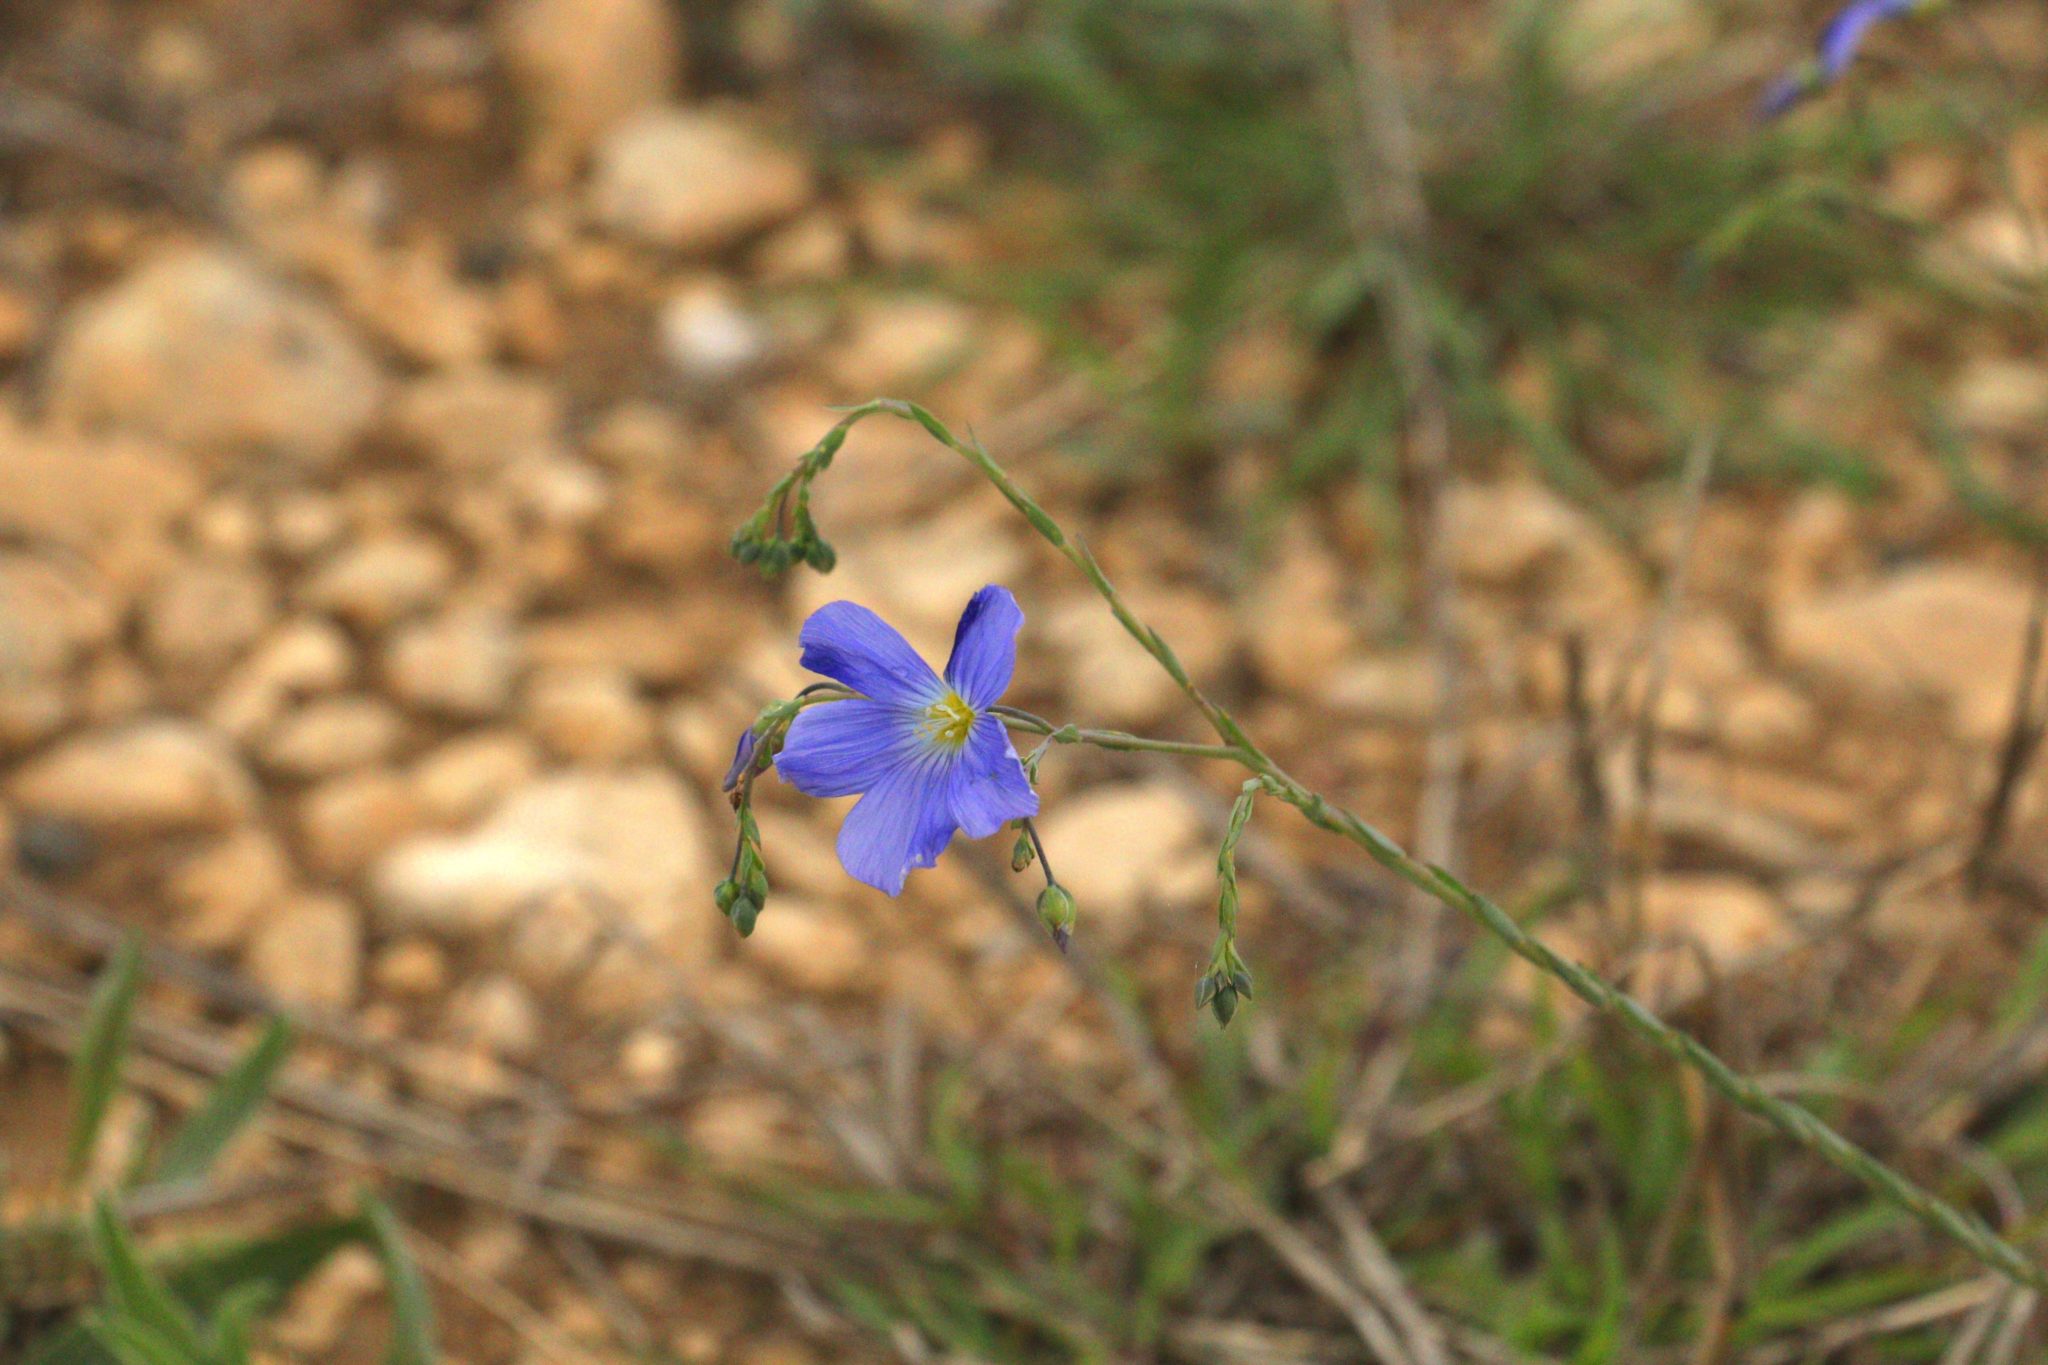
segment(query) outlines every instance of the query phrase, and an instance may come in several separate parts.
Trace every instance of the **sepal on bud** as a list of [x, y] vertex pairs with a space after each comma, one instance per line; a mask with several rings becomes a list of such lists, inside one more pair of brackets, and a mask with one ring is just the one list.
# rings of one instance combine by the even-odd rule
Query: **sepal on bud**
[[1038, 897], [1037, 908], [1040, 919], [1061, 951], [1067, 951], [1077, 918], [1075, 902], [1071, 894], [1061, 885], [1054, 883], [1047, 885]]
[[1028, 830], [1021, 830], [1013, 848], [1010, 864], [1013, 873], [1021, 873], [1028, 869], [1036, 859], [1036, 849]]

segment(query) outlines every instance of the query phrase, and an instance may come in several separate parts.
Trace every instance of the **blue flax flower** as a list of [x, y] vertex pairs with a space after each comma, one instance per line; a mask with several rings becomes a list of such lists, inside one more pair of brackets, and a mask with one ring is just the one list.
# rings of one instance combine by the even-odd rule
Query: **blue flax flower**
[[862, 794], [843, 824], [837, 844], [840, 861], [853, 877], [892, 895], [899, 894], [910, 869], [932, 866], [958, 829], [977, 839], [994, 833], [1009, 821], [1035, 815], [1038, 800], [1000, 719], [989, 712], [1011, 682], [1023, 613], [1008, 589], [992, 584], [976, 593], [963, 612], [943, 678], [935, 673], [896, 631], [869, 609], [842, 600], [819, 608], [801, 627], [802, 664], [860, 695], [807, 707], [795, 717], [775, 764], [782, 777], [805, 794], [822, 797]]
[[1821, 33], [1814, 58], [1778, 80], [1766, 92], [1760, 109], [1765, 117], [1775, 117], [1839, 79], [1853, 61], [1870, 31], [1882, 22], [1932, 7], [1933, 0], [1854, 0], [1834, 15]]

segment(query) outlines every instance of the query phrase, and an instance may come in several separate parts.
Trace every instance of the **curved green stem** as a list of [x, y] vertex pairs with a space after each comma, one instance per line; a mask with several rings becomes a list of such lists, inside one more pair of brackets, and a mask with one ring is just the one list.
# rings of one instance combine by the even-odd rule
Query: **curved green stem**
[[995, 708], [1007, 721], [1059, 743], [1085, 743], [1114, 750], [1179, 754], [1236, 761], [1313, 824], [1356, 844], [1392, 874], [1467, 917], [1533, 966], [1557, 980], [1597, 1010], [1696, 1072], [1711, 1089], [1958, 1244], [1982, 1263], [2024, 1286], [2048, 1291], [2048, 1277], [2037, 1263], [1974, 1215], [1926, 1190], [1847, 1139], [1802, 1105], [1768, 1093], [1691, 1035], [1659, 1018], [1647, 1006], [1585, 967], [1560, 955], [1493, 902], [1443, 870], [1419, 861], [1367, 822], [1293, 779], [1250, 738], [1233, 716], [1200, 691], [1165, 640], [1136, 615], [1083, 544], [1068, 534], [980, 447], [957, 437], [923, 407], [902, 400], [878, 398], [847, 411], [823, 441], [801, 461], [796, 478], [804, 484], [826, 469], [853, 424], [878, 412], [914, 422], [976, 467], [1046, 540], [1085, 575], [1128, 633], [1158, 662], [1221, 738], [1223, 745], [1185, 744], [1099, 730], [1058, 727], [1015, 708]]

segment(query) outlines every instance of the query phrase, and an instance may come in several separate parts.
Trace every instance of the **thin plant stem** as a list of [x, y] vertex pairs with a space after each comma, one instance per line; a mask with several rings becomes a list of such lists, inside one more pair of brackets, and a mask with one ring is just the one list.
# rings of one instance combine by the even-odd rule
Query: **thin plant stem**
[[1634, 997], [1546, 944], [1492, 900], [1444, 870], [1416, 858], [1368, 822], [1291, 777], [1259, 747], [1233, 716], [1199, 689], [1164, 638], [1140, 619], [1081, 542], [1067, 533], [981, 447], [958, 437], [926, 409], [905, 400], [879, 398], [847, 410], [821, 444], [801, 460], [797, 478], [809, 480], [825, 470], [853, 424], [881, 413], [914, 422], [977, 468], [1047, 541], [1082, 572], [1129, 634], [1157, 661], [1224, 742], [1222, 746], [1193, 746], [1108, 732], [1090, 732], [1064, 726], [1054, 731], [1038, 718], [1004, 709], [1005, 717], [1059, 742], [1097, 743], [1098, 747], [1228, 758], [1241, 764], [1273, 796], [1293, 807], [1311, 824], [1352, 842], [1395, 877], [1461, 914], [1600, 1013], [1694, 1072], [1716, 1093], [1954, 1242], [1983, 1264], [2025, 1287], [2048, 1291], [2048, 1273], [1973, 1214], [1927, 1190], [1846, 1138], [1807, 1108], [1767, 1092], [1690, 1034], [1666, 1022]]

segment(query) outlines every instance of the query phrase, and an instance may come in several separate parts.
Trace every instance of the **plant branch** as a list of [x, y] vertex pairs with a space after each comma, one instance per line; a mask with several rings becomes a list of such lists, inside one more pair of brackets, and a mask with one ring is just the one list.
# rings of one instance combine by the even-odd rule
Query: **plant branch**
[[[795, 479], [805, 485], [825, 470], [855, 423], [878, 412], [914, 422], [978, 468], [1053, 547], [1081, 570], [1129, 634], [1157, 660], [1225, 742], [1223, 747], [1197, 745], [1200, 756], [1234, 758], [1270, 793], [1298, 810], [1309, 822], [1354, 843], [1398, 879], [1467, 917], [1519, 956], [1644, 1041], [1696, 1072], [1712, 1090], [1968, 1251], [1976, 1259], [2022, 1286], [2048, 1291], [2048, 1276], [2028, 1255], [1998, 1235], [1978, 1217], [1928, 1191], [1843, 1136], [1807, 1108], [1769, 1093], [1688, 1033], [1664, 1021], [1634, 997], [1548, 946], [1493, 901], [1446, 871], [1414, 857], [1372, 825], [1293, 778], [1259, 748], [1236, 720], [1197, 687], [1165, 640], [1139, 619], [1088, 551], [1012, 481], [1007, 473], [980, 447], [960, 439], [921, 406], [901, 400], [876, 399], [847, 411], [823, 441], [800, 461]], [[1049, 739], [1071, 731], [1069, 742], [1091, 742], [1082, 730], [1046, 728]]]

